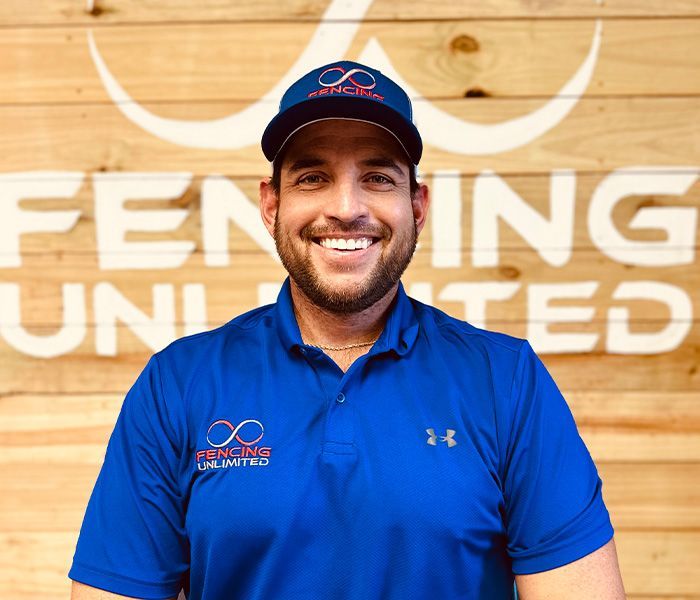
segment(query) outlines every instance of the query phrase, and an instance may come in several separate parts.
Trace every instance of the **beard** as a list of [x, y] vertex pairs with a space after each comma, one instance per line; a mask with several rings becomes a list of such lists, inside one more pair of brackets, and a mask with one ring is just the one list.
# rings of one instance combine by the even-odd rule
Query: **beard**
[[[288, 233], [282, 232], [279, 218], [275, 221], [274, 236], [276, 248], [283, 264], [292, 279], [311, 302], [320, 308], [338, 315], [347, 315], [359, 313], [369, 308], [384, 297], [398, 282], [411, 260], [416, 248], [417, 240], [417, 231], [415, 221], [412, 228], [393, 236], [387, 227], [369, 229], [352, 223], [339, 223], [332, 229], [306, 226], [302, 229], [300, 237], [305, 243], [302, 249], [296, 248]], [[381, 244], [388, 239], [394, 239], [394, 248], [386, 254], [383, 250], [369, 274], [362, 280], [341, 288], [323, 280], [312, 261], [310, 244], [314, 244], [313, 238], [324, 237], [324, 234], [338, 231], [376, 238], [375, 244]]]

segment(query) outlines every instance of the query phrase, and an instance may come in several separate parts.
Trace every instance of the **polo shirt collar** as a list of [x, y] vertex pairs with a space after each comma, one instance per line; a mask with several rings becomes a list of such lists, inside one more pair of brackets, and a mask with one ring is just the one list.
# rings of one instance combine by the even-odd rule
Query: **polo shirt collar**
[[[391, 351], [402, 357], [411, 349], [417, 338], [419, 327], [415, 308], [407, 295], [401, 282], [399, 282], [398, 290], [383, 331], [369, 354], [375, 354]], [[291, 351], [304, 345], [293, 309], [289, 277], [287, 277], [280, 290], [274, 310], [275, 322], [279, 336], [285, 348]]]

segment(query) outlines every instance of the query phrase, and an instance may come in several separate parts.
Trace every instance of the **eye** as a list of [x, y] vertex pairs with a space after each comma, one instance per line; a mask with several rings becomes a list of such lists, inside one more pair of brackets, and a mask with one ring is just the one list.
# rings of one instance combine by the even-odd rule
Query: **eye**
[[390, 178], [382, 174], [377, 173], [370, 175], [367, 179], [370, 183], [381, 184], [393, 184], [393, 182]]
[[314, 185], [322, 183], [323, 179], [319, 174], [314, 173], [310, 173], [302, 176], [297, 180], [297, 184], [302, 185]]

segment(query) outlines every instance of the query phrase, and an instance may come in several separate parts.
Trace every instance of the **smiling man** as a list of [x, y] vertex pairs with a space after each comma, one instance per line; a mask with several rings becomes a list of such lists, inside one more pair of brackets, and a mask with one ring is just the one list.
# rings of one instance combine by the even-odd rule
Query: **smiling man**
[[276, 303], [244, 314], [216, 330], [179, 340], [153, 357], [126, 398], [87, 510], [71, 571], [74, 598], [174, 598], [183, 587], [189, 599], [207, 599], [485, 599], [512, 598], [514, 579], [521, 599], [624, 599], [609, 517], [601, 496], [601, 481], [557, 387], [526, 341], [476, 328], [407, 297], [399, 279], [409, 263], [427, 215], [430, 193], [415, 177], [423, 146], [405, 92], [380, 72], [358, 63], [344, 61], [314, 69], [290, 87], [262, 138], [263, 152], [273, 164], [273, 177], [260, 183], [260, 212], [289, 274]]
[[326, 119], [306, 126], [289, 141], [280, 162], [280, 176], [261, 184], [261, 209], [264, 222], [274, 237], [279, 254], [290, 276], [290, 292], [303, 341], [324, 349], [344, 372], [358, 356], [367, 353], [382, 331], [388, 310], [395, 297], [400, 277], [408, 265], [415, 250], [418, 233], [423, 226], [428, 205], [428, 188], [416, 184], [413, 167], [408, 164], [405, 152], [393, 134], [373, 124], [349, 119]]

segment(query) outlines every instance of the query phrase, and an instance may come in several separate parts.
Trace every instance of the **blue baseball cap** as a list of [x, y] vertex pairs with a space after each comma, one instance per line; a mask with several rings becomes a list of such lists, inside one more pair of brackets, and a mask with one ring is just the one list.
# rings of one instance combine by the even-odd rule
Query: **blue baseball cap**
[[314, 69], [291, 85], [282, 97], [278, 114], [270, 121], [263, 134], [261, 142], [263, 153], [271, 163], [291, 136], [306, 125], [326, 119], [347, 119], [364, 121], [380, 126], [395, 136], [414, 165], [419, 163], [422, 153], [422, 139], [412, 120], [412, 108], [410, 99], [402, 88], [379, 71], [365, 65], [350, 61], [339, 61]]

